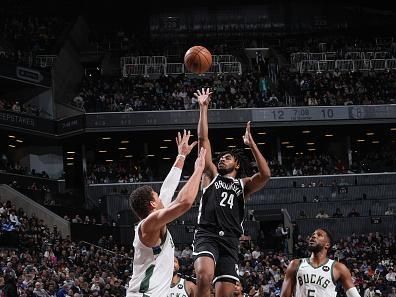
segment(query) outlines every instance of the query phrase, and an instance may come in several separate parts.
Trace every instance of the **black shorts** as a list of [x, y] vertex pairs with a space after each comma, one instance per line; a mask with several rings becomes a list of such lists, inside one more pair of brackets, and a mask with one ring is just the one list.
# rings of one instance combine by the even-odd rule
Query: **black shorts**
[[194, 261], [201, 256], [208, 256], [214, 259], [215, 265], [215, 271], [213, 283], [218, 281], [236, 283], [234, 282], [239, 281], [238, 260], [239, 239], [235, 237], [220, 236], [220, 235], [198, 228], [195, 233], [193, 245], [193, 253]]

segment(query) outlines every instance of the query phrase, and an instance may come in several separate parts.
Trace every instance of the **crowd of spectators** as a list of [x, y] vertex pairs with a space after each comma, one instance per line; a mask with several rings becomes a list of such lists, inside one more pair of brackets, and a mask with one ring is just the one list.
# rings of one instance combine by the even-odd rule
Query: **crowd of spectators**
[[61, 17], [46, 17], [42, 16], [38, 17], [28, 16], [3, 16], [0, 21], [0, 61], [3, 60], [9, 61], [14, 63], [31, 65], [34, 61], [35, 54], [57, 54], [58, 47], [57, 42], [58, 38], [61, 36], [61, 32], [67, 27], [67, 21]]
[[[123, 112], [145, 110], [184, 110], [197, 108], [197, 103], [193, 95], [196, 89], [203, 87], [209, 87], [214, 90], [213, 99], [213, 108], [224, 109], [275, 106], [307, 106], [317, 105], [384, 104], [394, 103], [396, 98], [395, 71], [359, 71], [342, 72], [337, 69], [327, 72], [310, 72], [300, 73], [287, 64], [279, 68], [279, 72], [269, 74], [266, 57], [263, 67], [259, 67], [253, 72], [247, 72], [240, 76], [227, 75], [223, 74], [211, 77], [163, 76], [156, 78], [132, 77], [123, 78], [113, 77], [88, 77], [83, 81], [80, 94], [73, 99], [74, 104], [90, 112], [103, 112], [110, 111]], [[375, 44], [374, 39], [366, 40], [357, 40], [351, 37], [343, 39], [333, 37], [324, 43], [317, 39], [295, 39], [293, 46], [284, 41], [287, 46], [284, 53], [286, 60], [290, 60], [290, 54], [294, 52], [315, 52], [332, 51], [336, 53], [334, 59], [349, 58], [347, 52], [352, 51], [359, 51], [386, 50], [387, 58], [392, 58], [394, 49], [391, 44], [381, 45]]]
[[268, 77], [255, 73], [246, 73], [240, 76], [226, 75], [219, 75], [212, 78], [190, 78], [182, 75], [177, 77], [163, 76], [157, 79], [140, 77], [116, 78], [101, 77], [97, 79], [88, 77], [84, 79], [80, 93], [73, 100], [73, 104], [90, 112], [121, 112], [155, 110], [186, 110], [198, 108], [197, 101], [193, 94], [199, 88], [208, 87], [213, 90], [212, 108], [221, 109], [249, 108], [274, 106], [306, 106], [325, 105], [329, 106], [340, 105], [363, 104], [367, 105], [376, 104], [390, 104], [395, 102], [396, 96], [395, 71], [379, 72], [375, 71], [363, 72], [342, 72], [338, 71], [321, 73], [298, 73], [287, 70], [280, 71], [277, 85], [271, 83]]
[[[109, 296], [124, 296], [132, 271], [133, 248], [119, 245], [111, 236], [102, 236], [97, 245], [72, 241], [69, 236], [62, 237], [56, 227], [51, 228], [36, 217], [28, 217], [22, 209], [18, 209], [8, 201], [0, 204], [1, 228], [1, 239], [5, 234], [14, 233], [18, 241], [16, 246], [0, 249], [0, 291], [6, 292], [7, 296]], [[345, 263], [352, 272], [353, 280], [362, 297], [369, 290], [379, 290], [382, 296], [390, 296], [395, 285], [396, 253], [395, 237], [391, 234], [386, 235], [377, 233], [365, 235], [352, 235], [335, 243], [330, 257]], [[307, 257], [307, 238], [298, 235], [294, 244], [294, 256], [275, 250], [264, 250], [260, 244], [251, 241], [247, 244], [241, 244], [239, 255], [239, 275], [245, 291], [250, 296], [279, 296], [285, 270], [292, 257]], [[194, 278], [192, 251], [190, 246], [181, 247], [174, 252], [179, 259], [181, 268], [180, 273]], [[338, 296], [344, 296], [341, 289]]]
[[113, 183], [123, 183], [136, 182], [151, 181], [155, 180], [153, 171], [152, 171], [150, 166], [143, 162], [133, 161], [124, 163], [126, 162], [114, 162], [102, 164], [88, 164], [87, 169], [87, 180], [88, 184]]
[[325, 34], [305, 36], [305, 38], [299, 38], [287, 37], [282, 40], [279, 49], [286, 57], [290, 58], [293, 53], [301, 52], [310, 53], [332, 52], [335, 53], [334, 59], [351, 59], [350, 52], [385, 52], [388, 54], [383, 58], [391, 58], [396, 57], [396, 43], [392, 35], [381, 34], [377, 31], [374, 35], [365, 31], [364, 35], [358, 34], [343, 34], [340, 32], [333, 34], [329, 33]]
[[340, 72], [337, 68], [334, 72], [310, 73], [295, 73], [285, 69], [280, 72], [279, 76], [278, 93], [285, 97], [290, 97], [293, 105], [302, 106], [309, 106], [360, 105], [385, 104], [392, 104], [396, 102], [396, 75], [394, 71], [376, 71], [372, 70], [367, 72]]
[[30, 176], [44, 178], [49, 179], [49, 175], [44, 170], [40, 172], [38, 172], [34, 169], [29, 170], [27, 166], [23, 166], [18, 162], [14, 163], [3, 160], [0, 164], [0, 172], [2, 171], [4, 172], [22, 175], [28, 175]]
[[40, 107], [40, 106], [33, 104], [24, 104], [18, 101], [19, 100], [4, 98], [0, 98], [0, 110], [4, 110], [11, 111], [17, 113], [35, 116], [39, 116], [38, 117], [42, 115], [42, 111]]
[[[275, 159], [268, 159], [269, 165], [271, 169], [271, 175], [275, 177], [286, 176], [328, 175], [335, 174], [351, 174], [381, 172], [392, 172], [395, 168], [395, 153], [391, 151], [381, 151], [367, 153], [358, 157], [353, 161], [351, 167], [346, 160], [337, 159], [328, 154], [322, 153], [314, 153], [303, 155], [284, 156], [282, 165]], [[130, 183], [135, 182], [158, 181], [163, 180], [168, 172], [161, 172], [155, 173], [147, 163], [138, 161], [134, 162], [121, 160], [111, 162], [92, 164], [88, 164], [87, 171], [87, 182], [90, 184], [115, 183]], [[251, 164], [255, 167], [255, 163]]]

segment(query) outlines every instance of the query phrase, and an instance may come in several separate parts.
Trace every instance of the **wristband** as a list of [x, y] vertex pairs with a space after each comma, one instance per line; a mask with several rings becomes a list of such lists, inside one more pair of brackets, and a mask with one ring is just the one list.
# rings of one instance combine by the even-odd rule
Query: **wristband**
[[184, 159], [186, 158], [186, 156], [181, 154], [178, 154], [177, 157], [180, 157]]
[[346, 291], [346, 293], [347, 297], [360, 297], [360, 295], [356, 288], [357, 287], [352, 287]]

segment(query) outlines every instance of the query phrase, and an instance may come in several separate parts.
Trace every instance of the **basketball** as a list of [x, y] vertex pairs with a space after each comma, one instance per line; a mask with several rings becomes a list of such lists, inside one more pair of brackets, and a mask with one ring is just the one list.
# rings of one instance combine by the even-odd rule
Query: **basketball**
[[194, 73], [199, 74], [206, 72], [209, 70], [212, 64], [212, 56], [208, 49], [202, 46], [193, 46], [185, 53], [184, 60], [185, 67], [190, 71]]

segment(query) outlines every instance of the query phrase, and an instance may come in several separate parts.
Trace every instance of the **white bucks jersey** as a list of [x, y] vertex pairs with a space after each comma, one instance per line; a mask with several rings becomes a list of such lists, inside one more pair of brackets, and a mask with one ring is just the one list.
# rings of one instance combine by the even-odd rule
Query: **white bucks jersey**
[[150, 248], [144, 245], [140, 239], [139, 232], [142, 222], [140, 222], [135, 231], [135, 236], [133, 244], [134, 248], [133, 273], [127, 292], [127, 297], [154, 297], [167, 296], [170, 289], [170, 284], [173, 276], [174, 260], [174, 244], [170, 233], [167, 229], [165, 241], [158, 246]]
[[169, 292], [168, 297], [188, 297], [188, 294], [186, 290], [186, 283], [185, 279], [181, 278], [180, 278], [179, 282], [171, 287], [170, 290], [170, 294]]
[[333, 266], [335, 261], [330, 259], [324, 264], [316, 268], [315, 268], [310, 264], [309, 259], [301, 259], [300, 264], [297, 271], [296, 278], [296, 288], [295, 297], [336, 297], [336, 285], [334, 281], [333, 274]]

